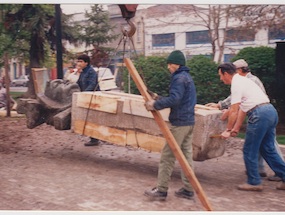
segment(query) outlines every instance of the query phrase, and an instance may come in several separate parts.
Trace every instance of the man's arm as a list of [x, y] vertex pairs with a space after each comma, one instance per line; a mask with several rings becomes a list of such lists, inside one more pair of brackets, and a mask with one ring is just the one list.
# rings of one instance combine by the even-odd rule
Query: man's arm
[[224, 100], [217, 102], [219, 103], [208, 103], [204, 105], [206, 106], [216, 108], [221, 109], [219, 110], [228, 109], [230, 107], [231, 103], [231, 95], [230, 95], [225, 99]]
[[246, 112], [244, 112], [240, 109], [239, 108], [238, 116], [235, 124], [234, 125], [233, 129], [231, 131], [231, 136], [235, 137], [238, 134], [241, 127], [246, 117]]
[[236, 104], [231, 105], [229, 111], [228, 121], [227, 126], [225, 131], [221, 134], [223, 138], [227, 138], [231, 136], [231, 131], [233, 128], [237, 120], [239, 111], [239, 107], [240, 103], [236, 103]]
[[219, 105], [221, 110], [226, 109], [228, 109], [231, 105], [231, 95], [230, 95], [225, 99], [223, 100], [218, 102]]

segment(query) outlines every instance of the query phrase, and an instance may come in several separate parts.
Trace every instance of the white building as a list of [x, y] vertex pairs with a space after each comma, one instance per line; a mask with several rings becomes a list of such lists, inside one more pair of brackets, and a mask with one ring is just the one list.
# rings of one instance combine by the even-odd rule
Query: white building
[[[214, 30], [211, 34], [217, 38], [215, 42], [216, 48], [214, 60], [219, 61], [219, 55], [221, 55], [220, 62], [228, 62], [233, 57], [242, 49], [246, 47], [250, 47], [267, 46], [275, 48], [275, 42], [285, 39], [285, 30], [279, 29], [271, 29], [264, 25], [261, 29], [240, 28], [240, 23], [232, 18], [227, 21], [225, 17], [219, 21], [219, 27], [215, 29], [213, 26], [214, 15], [209, 16], [210, 11], [216, 6], [212, 5], [192, 5], [188, 4], [180, 5], [168, 5], [164, 4], [152, 6], [144, 9], [137, 10], [135, 17], [130, 20], [135, 23], [137, 30], [133, 38], [135, 48], [138, 53], [142, 53], [147, 56], [156, 55], [167, 54], [176, 49], [183, 51], [187, 58], [197, 55], [212, 55], [213, 51], [211, 41], [209, 34], [209, 28]], [[123, 24], [127, 22], [122, 18], [118, 5], [109, 5], [108, 9], [110, 13], [111, 22], [118, 26], [117, 32], [119, 32]], [[225, 30], [228, 36], [225, 39]], [[213, 25], [207, 28], [207, 25]], [[210, 17], [213, 19], [209, 21]], [[202, 21], [204, 18], [205, 22]]]
[[[12, 80], [22, 75], [25, 75], [25, 65], [18, 60], [19, 59], [11, 58], [13, 59], [9, 59], [9, 71], [10, 79]], [[0, 70], [0, 81], [5, 75], [5, 67], [1, 67]]]

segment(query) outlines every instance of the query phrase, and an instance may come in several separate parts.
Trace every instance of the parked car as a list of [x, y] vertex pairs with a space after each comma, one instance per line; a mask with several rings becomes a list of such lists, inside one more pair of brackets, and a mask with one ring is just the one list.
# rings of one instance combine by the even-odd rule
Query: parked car
[[21, 86], [26, 87], [29, 80], [28, 76], [27, 75], [23, 75], [18, 78], [11, 81], [11, 86], [13, 87], [17, 86]]
[[97, 68], [99, 67], [94, 67], [94, 69], [98, 74], [98, 80], [100, 88], [101, 91], [112, 90], [112, 89], [116, 89], [118, 88], [116, 84], [115, 77], [112, 72], [109, 68], [103, 67]]

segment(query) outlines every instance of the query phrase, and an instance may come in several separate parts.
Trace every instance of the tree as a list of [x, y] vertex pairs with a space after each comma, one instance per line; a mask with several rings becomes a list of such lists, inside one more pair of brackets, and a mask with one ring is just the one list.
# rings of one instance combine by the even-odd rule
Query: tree
[[108, 48], [103, 46], [103, 45], [116, 39], [119, 35], [112, 34], [113, 30], [115, 26], [110, 25], [108, 12], [103, 10], [103, 6], [96, 4], [92, 6], [90, 12], [85, 11], [86, 22], [82, 28], [84, 35], [81, 40], [86, 43], [85, 44], [87, 51], [92, 53], [91, 62], [94, 65], [99, 66], [106, 65], [106, 60], [108, 60], [108, 55], [113, 49]]
[[[29, 45], [29, 68], [36, 68], [43, 67], [45, 60], [46, 60], [48, 51], [51, 49], [55, 51], [55, 40], [56, 36], [55, 27], [55, 16], [54, 18], [55, 11], [53, 5], [37, 4], [20, 4], [9, 7], [5, 12], [4, 22], [7, 32], [17, 41], [27, 41]], [[70, 26], [70, 29], [62, 34], [64, 39], [74, 42], [80, 36], [76, 36], [73, 32], [77, 32], [77, 26]], [[28, 91], [25, 96], [28, 97], [35, 98], [35, 92], [33, 84], [33, 78], [30, 74], [30, 80], [28, 86]], [[68, 26], [67, 19], [63, 17], [62, 22], [63, 29], [67, 29], [66, 26]]]
[[[12, 57], [16, 58], [20, 61], [24, 62], [27, 58], [28, 54], [27, 49], [28, 51], [28, 42], [26, 41], [27, 37], [26, 38], [27, 34], [26, 31], [22, 31], [18, 29], [19, 23], [15, 22], [13, 25], [13, 30], [14, 28], [16, 33], [14, 35], [14, 30], [10, 31], [8, 19], [11, 17], [7, 18], [7, 13], [9, 13], [9, 11], [16, 10], [18, 9], [18, 5], [7, 4], [3, 4], [1, 5], [0, 6], [0, 16], [1, 14], [0, 21], [0, 56], [3, 56], [3, 53], [7, 51], [8, 52], [10, 57]], [[2, 60], [1, 58], [0, 61]]]
[[219, 63], [223, 62], [222, 58], [226, 49], [227, 49], [234, 53], [236, 52], [235, 47], [231, 47], [225, 42], [236, 42], [240, 43], [240, 41], [253, 41], [258, 30], [265, 28], [269, 30], [273, 28], [280, 30], [280, 28], [284, 30], [285, 5], [190, 5], [186, 7], [185, 5], [180, 5], [180, 10], [187, 14], [189, 18], [184, 24], [188, 23], [194, 26], [200, 26], [208, 32], [208, 40], [212, 47], [212, 59]]
[[[18, 31], [16, 35], [11, 34], [11, 32], [7, 31], [7, 23], [2, 20], [5, 20], [6, 12], [12, 9], [16, 9], [16, 7], [12, 5], [0, 5], [0, 20], [3, 22], [0, 22], [0, 56], [2, 56], [0, 63], [0, 66], [5, 66], [5, 79], [3, 85], [4, 85], [6, 89], [7, 106], [7, 112], [6, 116], [9, 117], [11, 116], [11, 108], [10, 103], [11, 105], [10, 92], [10, 84], [9, 63], [9, 57], [12, 56], [17, 56], [18, 59], [21, 59], [25, 52], [21, 52], [22, 48], [25, 48], [26, 43], [22, 40], [18, 40], [19, 36], [19, 35], [23, 35], [22, 32]], [[18, 27], [16, 22], [14, 27]]]

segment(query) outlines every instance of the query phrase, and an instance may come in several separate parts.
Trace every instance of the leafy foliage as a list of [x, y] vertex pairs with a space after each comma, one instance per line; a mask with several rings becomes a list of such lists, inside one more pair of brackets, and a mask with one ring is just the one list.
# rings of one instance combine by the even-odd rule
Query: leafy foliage
[[84, 27], [83, 25], [83, 29], [85, 33], [83, 37], [84, 42], [86, 43], [86, 47], [91, 45], [92, 46], [100, 47], [103, 44], [105, 44], [117, 38], [117, 35], [111, 34], [108, 33], [116, 27], [111, 25], [109, 21], [108, 12], [104, 11], [102, 5], [101, 5], [96, 4], [91, 7], [91, 11], [89, 12], [85, 11], [85, 17], [88, 19]]
[[[156, 56], [152, 56], [148, 57], [140, 56], [134, 61], [134, 65], [137, 69], [148, 89], [158, 94], [158, 95], [167, 96], [170, 82], [170, 74], [167, 68], [166, 60], [165, 57]], [[124, 91], [128, 93], [128, 71], [126, 70], [125, 69], [123, 79], [125, 84], [124, 87]], [[139, 92], [135, 85], [135, 84], [131, 78], [131, 84], [130, 82], [131, 88], [131, 93], [135, 94], [139, 94]]]
[[[187, 66], [190, 67], [190, 73], [195, 83], [197, 90], [197, 99], [199, 104], [202, 104], [212, 102], [216, 102], [227, 97], [230, 93], [229, 87], [220, 82], [217, 71], [217, 64], [212, 61], [208, 58], [203, 56], [197, 56], [187, 62]], [[148, 57], [140, 57], [134, 61], [134, 64], [141, 76], [148, 89], [158, 94], [158, 95], [167, 96], [169, 88], [170, 80], [170, 74], [167, 68], [166, 59], [165, 57], [157, 56], [152, 56]], [[128, 73], [129, 72], [125, 71], [124, 76], [124, 91], [128, 93]], [[131, 93], [138, 94], [139, 93], [133, 81], [131, 79]]]
[[187, 65], [190, 69], [190, 73], [194, 81], [196, 87], [197, 95], [197, 104], [205, 104], [211, 102], [217, 102], [226, 98], [230, 93], [230, 88], [226, 85], [220, 81], [217, 70], [218, 65], [209, 58], [202, 55], [200, 55], [192, 58], [191, 60], [187, 61]]
[[[14, 5], [1, 5], [3, 14], [4, 24], [6, 32], [6, 35], [10, 36], [14, 42], [14, 44], [17, 44], [15, 51], [22, 54], [24, 56], [29, 56], [30, 60], [31, 67], [41, 67], [44, 63], [51, 49], [55, 51], [56, 49], [55, 42], [56, 44], [55, 19], [55, 10], [54, 5], [50, 4], [16, 4]], [[78, 25], [70, 25], [69, 20], [73, 15], [68, 15], [62, 14], [62, 38], [71, 42], [74, 43], [78, 41], [79, 35]], [[19, 57], [19, 55], [14, 56], [15, 57]]]
[[[22, 56], [23, 61], [27, 61], [26, 56], [28, 56], [30, 68], [44, 67], [46, 61], [51, 54], [49, 55], [50, 51], [56, 49], [55, 44], [56, 39], [55, 24], [55, 7], [51, 4], [16, 4], [14, 5], [1, 5], [1, 12], [4, 25], [4, 33], [7, 38], [12, 38], [12, 43], [6, 44], [6, 49], [15, 52], [10, 55], [20, 60]], [[35, 97], [35, 94], [33, 84], [33, 78], [31, 75], [28, 87], [27, 97]], [[68, 32], [64, 33], [62, 39], [66, 39], [72, 42], [77, 38], [72, 36], [72, 30]], [[62, 27], [63, 25], [65, 30], [67, 25], [67, 20], [65, 17], [62, 21]], [[74, 29], [74, 26], [70, 26], [70, 30]]]
[[108, 12], [104, 11], [102, 5], [94, 4], [96, 5], [91, 6], [91, 12], [85, 12], [85, 16], [87, 20], [85, 24], [82, 26], [81, 30], [83, 33], [81, 40], [85, 42], [85, 46], [89, 49], [88, 52], [91, 51], [91, 64], [98, 67], [107, 65], [109, 53], [114, 49], [109, 47], [104, 47], [104, 45], [118, 38], [119, 35], [114, 33], [113, 31], [116, 26], [110, 24], [109, 16]]
[[[27, 58], [28, 54], [29, 45], [27, 41], [24, 39], [26, 39], [28, 34], [27, 31], [22, 31], [19, 29], [20, 23], [19, 21], [14, 20], [13, 26], [12, 24], [11, 27], [9, 22], [12, 20], [12, 17], [8, 15], [10, 12], [18, 10], [19, 6], [20, 5], [2, 4], [0, 6], [1, 21], [2, 20], [0, 23], [0, 56], [3, 56], [4, 52], [9, 54], [10, 56], [17, 57], [19, 61], [20, 60], [24, 61]], [[2, 61], [1, 66], [4, 65]], [[16, 32], [15, 34], [12, 32]]]

